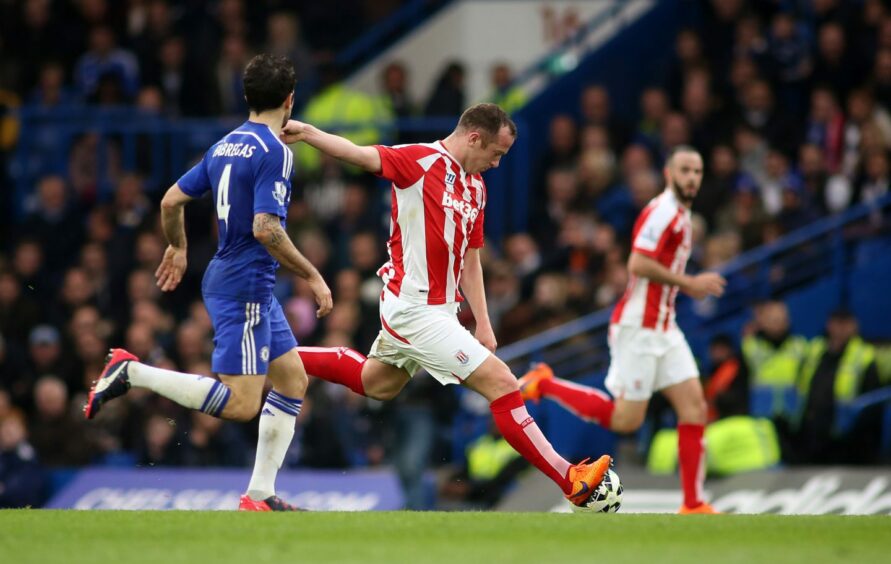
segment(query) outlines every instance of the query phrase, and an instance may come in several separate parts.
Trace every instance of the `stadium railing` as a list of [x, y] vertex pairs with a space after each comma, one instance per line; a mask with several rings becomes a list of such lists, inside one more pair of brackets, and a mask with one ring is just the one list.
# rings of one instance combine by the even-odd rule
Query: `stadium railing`
[[445, 6], [453, 2], [453, 0], [409, 0], [384, 19], [374, 25], [341, 50], [335, 57], [336, 63], [346, 69], [354, 70], [380, 53], [388, 46], [403, 36]]
[[[679, 299], [678, 310], [679, 321], [692, 345], [695, 340], [698, 347], [716, 332], [724, 330], [729, 326], [739, 328], [753, 301], [770, 297], [780, 297], [825, 277], [837, 277], [842, 293], [849, 294], [847, 271], [857, 256], [855, 244], [868, 236], [859, 231], [865, 221], [876, 221], [877, 216], [887, 224], [891, 213], [891, 194], [872, 202], [856, 205], [837, 215], [818, 220], [771, 243], [742, 254], [721, 267], [720, 272], [729, 280], [726, 292], [722, 299], [708, 300], [696, 307], [690, 299]], [[606, 340], [611, 308], [587, 314], [572, 321], [500, 348], [498, 354], [517, 373], [522, 373], [531, 362], [547, 361], [559, 376], [571, 379], [605, 373], [609, 359]], [[811, 332], [819, 332], [825, 319], [821, 315], [819, 327]]]
[[[9, 163], [9, 177], [14, 181], [16, 218], [24, 218], [26, 211], [26, 203], [40, 177], [47, 174], [68, 174], [72, 150], [80, 143], [88, 143], [97, 173], [96, 196], [101, 202], [110, 199], [114, 191], [113, 169], [138, 172], [145, 177], [147, 190], [164, 190], [186, 170], [212, 144], [244, 120], [243, 116], [216, 118], [170, 118], [128, 107], [74, 107], [49, 110], [25, 106], [15, 112], [21, 124], [21, 132], [14, 156]], [[525, 229], [533, 162], [529, 136], [521, 134], [500, 167], [485, 174], [488, 188], [487, 233], [492, 240], [499, 241], [505, 233]], [[446, 135], [458, 121], [456, 116], [408, 118], [370, 124], [379, 130], [382, 143], [395, 143], [398, 134]], [[326, 124], [326, 128], [332, 131], [355, 129], [358, 124]], [[528, 130], [520, 117], [517, 122], [521, 132]]]
[[641, 14], [652, 8], [657, 3], [653, 0], [612, 0], [607, 7], [582, 24], [578, 29], [519, 73], [510, 84], [510, 88], [518, 87], [529, 93], [535, 94], [559, 76], [574, 70], [581, 60], [600, 46], [608, 30], [615, 29], [619, 32]]

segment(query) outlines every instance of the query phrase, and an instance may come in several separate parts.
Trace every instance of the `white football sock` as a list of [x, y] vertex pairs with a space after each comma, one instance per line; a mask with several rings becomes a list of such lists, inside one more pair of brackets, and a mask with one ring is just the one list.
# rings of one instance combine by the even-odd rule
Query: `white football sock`
[[214, 416], [220, 416], [230, 396], [230, 389], [218, 381], [208, 377], [184, 373], [153, 367], [139, 362], [131, 361], [127, 368], [127, 374], [131, 385], [149, 389], [185, 407], [196, 409]]
[[249, 498], [260, 501], [275, 495], [275, 478], [289, 447], [295, 431], [296, 418], [302, 406], [302, 399], [289, 398], [273, 390], [268, 395], [261, 412], [257, 450], [255, 464], [247, 492]]

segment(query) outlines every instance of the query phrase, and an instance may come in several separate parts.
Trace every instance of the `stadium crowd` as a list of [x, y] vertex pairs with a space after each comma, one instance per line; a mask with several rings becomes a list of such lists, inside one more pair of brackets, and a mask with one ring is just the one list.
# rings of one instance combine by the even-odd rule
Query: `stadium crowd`
[[[706, 180], [695, 205], [694, 270], [710, 269], [818, 218], [888, 193], [891, 180], [891, 10], [882, 0], [789, 2], [701, 1], [700, 25], [677, 33], [674, 62], [642, 92], [637, 108], [620, 108], [605, 87], [593, 84], [583, 90], [578, 105], [551, 120], [548, 147], [535, 164], [531, 229], [488, 244], [485, 259], [490, 315], [502, 345], [614, 303], [627, 285], [627, 243], [635, 216], [663, 187], [660, 167], [669, 148], [686, 142], [700, 149], [706, 161]], [[200, 298], [201, 273], [216, 247], [213, 203], [203, 200], [188, 207], [189, 271], [177, 292], [162, 296], [152, 277], [166, 245], [158, 225], [158, 199], [175, 175], [154, 186], [141, 170], [121, 170], [111, 161], [112, 190], [99, 189], [94, 137], [85, 134], [73, 147], [62, 170], [43, 166], [23, 218], [5, 216], [0, 262], [0, 469], [36, 481], [34, 466], [67, 467], [94, 464], [249, 466], [256, 429], [185, 411], [160, 397], [132, 390], [125, 400], [109, 404], [95, 423], [86, 424], [80, 412], [87, 389], [100, 372], [108, 347], [122, 346], [156, 366], [210, 375], [211, 325]], [[244, 115], [239, 72], [251, 54], [265, 49], [290, 55], [298, 71], [297, 106], [309, 122], [324, 121], [339, 95], [366, 104], [355, 120], [422, 115], [456, 115], [466, 106], [463, 65], [450, 63], [424, 104], [406, 90], [406, 68], [395, 61], [383, 72], [381, 93], [351, 92], [340, 80], [332, 55], [363, 27], [399, 2], [335, 0], [340, 9], [365, 16], [326, 23], [338, 10], [314, 2], [30, 0], [0, 3], [0, 106], [62, 109], [93, 105], [131, 105], [169, 117]], [[327, 319], [316, 321], [311, 293], [297, 278], [281, 275], [276, 291], [300, 343], [368, 349], [378, 330], [378, 298], [382, 285], [375, 273], [384, 259], [386, 227], [380, 182], [308, 153], [299, 160], [287, 229], [297, 246], [322, 272], [334, 291], [336, 309]], [[433, 454], [422, 466], [452, 463], [449, 435], [458, 397], [435, 390], [433, 379], [419, 378], [392, 404], [382, 405], [317, 380], [311, 386], [286, 466], [341, 468], [409, 458], [416, 441], [434, 442]], [[21, 135], [13, 116], [2, 116], [3, 182], [9, 186], [16, 135]], [[507, 101], [510, 69], [493, 68], [493, 91]], [[779, 346], [792, 337], [785, 331], [754, 326], [752, 332]], [[793, 462], [822, 463], [813, 448], [787, 456]], [[380, 132], [365, 126], [354, 133], [367, 143], [379, 140]], [[804, 424], [818, 425], [829, 398], [807, 415]], [[761, 366], [744, 353], [741, 360], [754, 381]], [[875, 367], [871, 366], [871, 387], [882, 384]], [[726, 359], [700, 359], [708, 369]], [[404, 436], [421, 425], [430, 432]], [[743, 345], [733, 337], [730, 351]]]

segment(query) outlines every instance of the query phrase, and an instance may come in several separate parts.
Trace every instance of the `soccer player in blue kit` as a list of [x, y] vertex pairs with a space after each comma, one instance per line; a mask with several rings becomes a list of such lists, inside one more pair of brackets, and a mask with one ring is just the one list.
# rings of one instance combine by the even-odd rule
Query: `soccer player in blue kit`
[[[293, 436], [307, 385], [306, 373], [296, 348], [297, 344], [280, 306], [272, 293], [279, 264], [307, 280], [318, 304], [317, 316], [324, 316], [332, 310], [332, 294], [318, 271], [295, 247], [283, 228], [291, 192], [292, 151], [278, 138], [292, 111], [296, 71], [286, 58], [260, 54], [251, 60], [244, 71], [244, 94], [250, 110], [249, 119], [210, 148], [199, 162], [169, 189], [160, 204], [163, 229], [169, 244], [156, 274], [158, 286], [164, 291], [173, 291], [181, 280], [187, 264], [184, 222], [184, 205], [212, 190], [216, 208], [219, 231], [219, 246], [205, 273], [201, 288], [215, 331], [212, 367], [221, 380], [151, 367], [123, 349], [113, 349], [101, 375], [91, 390], [84, 412], [92, 420], [106, 401], [125, 394], [131, 386], [147, 388], [184, 406], [226, 419], [248, 422], [261, 410], [256, 461], [247, 493], [240, 498], [240, 511], [283, 511], [296, 509], [275, 495], [274, 481]], [[262, 392], [266, 375], [274, 385], [261, 409]]]

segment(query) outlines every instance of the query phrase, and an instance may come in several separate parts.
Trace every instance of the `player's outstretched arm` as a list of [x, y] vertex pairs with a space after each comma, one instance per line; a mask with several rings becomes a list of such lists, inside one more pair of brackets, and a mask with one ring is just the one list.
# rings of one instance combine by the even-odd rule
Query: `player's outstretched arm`
[[343, 137], [325, 132], [309, 124], [290, 119], [281, 131], [281, 138], [285, 143], [292, 144], [301, 141], [333, 157], [363, 169], [368, 172], [375, 174], [381, 172], [382, 165], [380, 155], [377, 149], [367, 146], [358, 146], [351, 141]]
[[461, 279], [461, 288], [472, 310], [476, 323], [475, 336], [485, 347], [494, 352], [497, 347], [497, 343], [488, 313], [485, 294], [483, 274], [480, 257], [480, 252], [478, 248], [468, 248], [465, 258], [465, 265]]
[[317, 317], [321, 318], [329, 313], [333, 307], [333, 302], [331, 292], [318, 270], [298, 251], [281, 225], [281, 220], [277, 215], [266, 213], [258, 213], [254, 215], [253, 228], [253, 235], [280, 264], [307, 281], [313, 292], [318, 305]]
[[192, 198], [183, 192], [178, 184], [174, 184], [165, 194], [161, 202], [161, 212], [162, 226], [168, 245], [163, 258], [155, 274], [158, 287], [165, 292], [174, 290], [181, 281], [187, 265], [186, 251], [187, 245], [184, 224], [184, 207]]
[[631, 274], [662, 284], [677, 286], [683, 292], [696, 299], [702, 299], [710, 295], [720, 297], [723, 293], [727, 282], [719, 273], [707, 272], [693, 276], [675, 273], [656, 260], [637, 252], [632, 252], [628, 262], [628, 269]]

